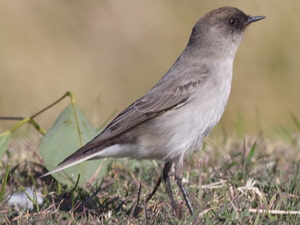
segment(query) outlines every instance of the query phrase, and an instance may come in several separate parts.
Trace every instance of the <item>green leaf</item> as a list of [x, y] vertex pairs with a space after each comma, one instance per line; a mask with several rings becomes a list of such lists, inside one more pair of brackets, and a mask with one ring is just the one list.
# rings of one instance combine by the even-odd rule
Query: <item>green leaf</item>
[[246, 164], [250, 165], [253, 157], [254, 157], [254, 155], [256, 148], [256, 143], [255, 141], [253, 145], [252, 145], [250, 150], [246, 158]]
[[0, 160], [5, 153], [7, 151], [8, 147], [10, 141], [11, 133], [10, 131], [7, 131], [1, 134], [0, 135]]
[[[53, 125], [41, 140], [40, 145], [40, 153], [44, 161], [46, 168], [50, 171], [54, 169], [63, 160], [89, 141], [96, 136], [96, 132], [83, 115], [73, 104], [70, 104], [61, 114]], [[99, 181], [102, 177], [106, 175], [109, 162], [110, 164], [110, 159], [104, 159], [100, 160], [95, 160], [84, 162], [61, 171], [52, 175], [55, 179], [64, 184], [71, 185], [75, 183], [78, 176], [80, 173], [80, 178], [78, 186], [84, 188], [88, 182], [91, 183]], [[93, 176], [97, 173], [96, 177]]]

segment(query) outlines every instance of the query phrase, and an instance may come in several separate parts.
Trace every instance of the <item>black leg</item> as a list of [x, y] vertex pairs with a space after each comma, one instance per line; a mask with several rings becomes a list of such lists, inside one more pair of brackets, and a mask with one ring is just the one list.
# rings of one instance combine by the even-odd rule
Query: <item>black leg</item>
[[160, 185], [162, 180], [162, 176], [160, 176], [153, 190], [148, 196], [146, 200], [146, 203], [152, 198], [158, 189]]
[[175, 176], [176, 182], [177, 180], [177, 185], [178, 185], [181, 192], [183, 196], [187, 206], [191, 215], [193, 214], [193, 208], [190, 201], [187, 193], [182, 183], [182, 179], [180, 178], [176, 178]]
[[170, 200], [171, 201], [171, 205], [174, 211], [176, 212], [177, 207], [175, 202], [174, 199], [173, 194], [171, 188], [169, 176], [169, 173], [171, 169], [172, 165], [172, 163], [168, 162], [166, 162], [163, 170], [163, 179], [165, 183], [167, 192]]

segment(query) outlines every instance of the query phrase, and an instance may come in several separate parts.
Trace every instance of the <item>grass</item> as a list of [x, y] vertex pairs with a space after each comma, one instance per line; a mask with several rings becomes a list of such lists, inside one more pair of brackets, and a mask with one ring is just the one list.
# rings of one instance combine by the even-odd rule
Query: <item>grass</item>
[[[188, 157], [185, 164], [184, 184], [189, 194], [196, 213], [190, 216], [173, 178], [171, 180], [174, 193], [178, 203], [178, 210], [181, 217], [176, 217], [169, 204], [169, 200], [165, 192], [164, 186], [160, 187], [154, 198], [146, 204], [143, 203], [146, 197], [151, 191], [161, 173], [163, 163], [152, 161], [117, 160], [111, 164], [107, 176], [96, 185], [83, 190], [75, 186], [71, 187], [62, 186], [50, 177], [41, 180], [37, 179], [45, 170], [35, 148], [26, 144], [17, 142], [16, 146], [11, 146], [8, 154], [1, 162], [1, 187], [5, 179], [5, 172], [8, 162], [12, 163], [5, 188], [5, 194], [3, 200], [0, 204], [0, 223], [15, 224], [155, 224], [300, 224], [300, 218], [300, 140], [299, 133], [295, 132], [289, 139], [270, 140], [263, 136], [238, 138], [232, 137], [222, 138], [214, 136], [208, 138], [202, 151]], [[12, 209], [6, 205], [7, 197], [16, 191], [28, 186], [41, 190], [44, 196], [44, 204], [31, 211]], [[16, 153], [21, 155], [26, 153], [28, 159], [17, 162], [12, 162]], [[15, 152], [18, 143], [22, 150]]]

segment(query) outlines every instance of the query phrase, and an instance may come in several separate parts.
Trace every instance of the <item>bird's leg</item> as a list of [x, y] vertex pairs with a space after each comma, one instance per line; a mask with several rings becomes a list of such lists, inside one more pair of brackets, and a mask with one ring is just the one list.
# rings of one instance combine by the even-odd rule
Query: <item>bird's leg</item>
[[187, 193], [184, 187], [182, 182], [182, 178], [179, 178], [175, 177], [177, 184], [178, 185], [181, 192], [183, 196], [187, 206], [191, 215], [193, 214], [193, 208], [190, 201]]
[[182, 182], [182, 179], [183, 159], [180, 159], [175, 165], [175, 179], [178, 186], [182, 194], [186, 204], [188, 208], [191, 215], [193, 214], [193, 208], [191, 203], [189, 199], [187, 191], [186, 191]]
[[160, 176], [154, 188], [150, 194], [148, 196], [146, 200], [146, 203], [152, 198], [158, 189], [160, 185], [162, 180], [162, 176]]
[[166, 188], [169, 198], [171, 202], [171, 205], [174, 211], [176, 212], [177, 207], [175, 202], [174, 199], [173, 194], [171, 188], [169, 176], [170, 169], [171, 171], [172, 163], [170, 162], [166, 162], [163, 169], [163, 181], [165, 182]]

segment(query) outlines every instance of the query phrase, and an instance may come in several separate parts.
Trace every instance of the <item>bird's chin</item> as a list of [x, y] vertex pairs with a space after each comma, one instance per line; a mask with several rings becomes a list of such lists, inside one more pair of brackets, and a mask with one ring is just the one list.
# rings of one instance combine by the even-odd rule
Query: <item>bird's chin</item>
[[244, 36], [244, 32], [239, 32], [239, 33], [237, 36], [235, 31], [232, 35], [232, 39], [231, 39], [234, 44], [238, 47], [242, 40]]

